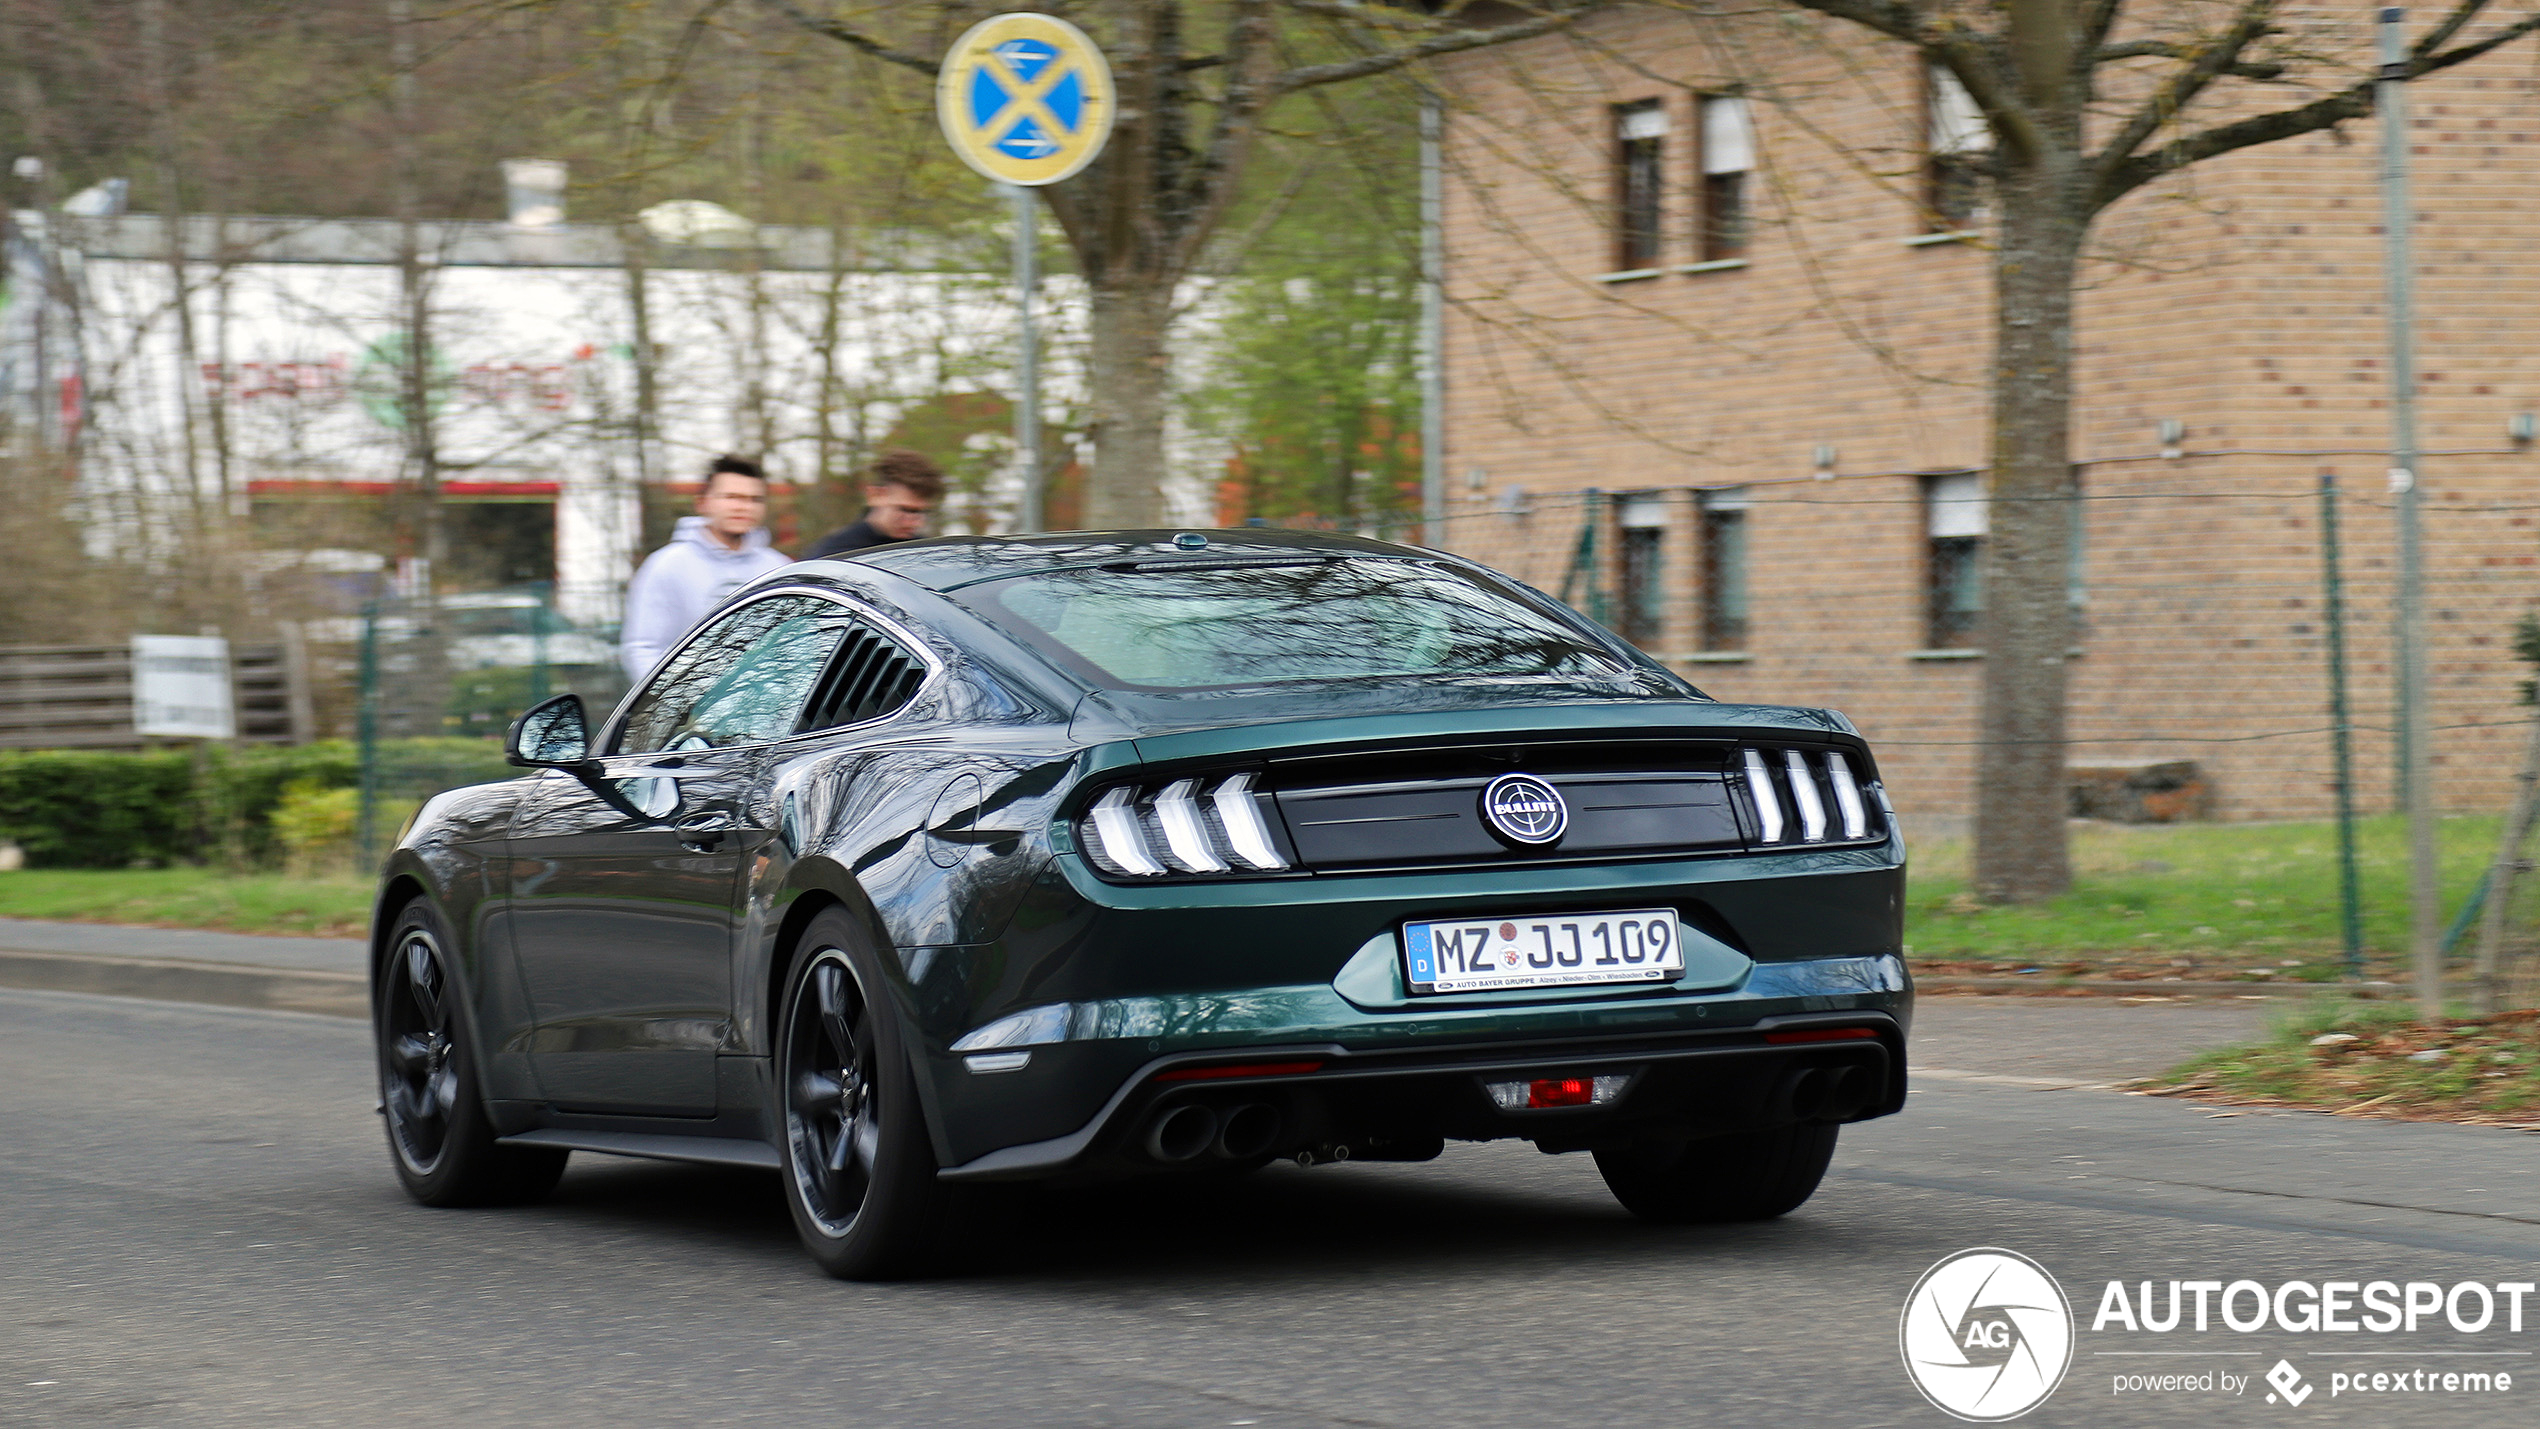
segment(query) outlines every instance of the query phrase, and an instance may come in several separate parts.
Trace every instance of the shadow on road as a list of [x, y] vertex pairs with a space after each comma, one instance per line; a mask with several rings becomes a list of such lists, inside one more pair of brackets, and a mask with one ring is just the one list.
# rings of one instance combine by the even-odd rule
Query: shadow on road
[[[1547, 1184], [1492, 1184], [1488, 1167], [1355, 1167], [1301, 1171], [1279, 1165], [1242, 1177], [1175, 1177], [1090, 1188], [948, 1187], [962, 1226], [941, 1262], [947, 1278], [1014, 1282], [1134, 1281], [1146, 1276], [1307, 1278], [1390, 1269], [1438, 1271], [1468, 1263], [1646, 1261], [1655, 1256], [1803, 1248], [1827, 1233], [1805, 1213], [1771, 1224], [1718, 1227], [1659, 1227], [1638, 1222], [1607, 1200], [1590, 1166], [1565, 1159]], [[604, 1158], [580, 1155], [544, 1213], [611, 1234], [676, 1238], [744, 1254], [799, 1255], [777, 1180], [769, 1173]]]

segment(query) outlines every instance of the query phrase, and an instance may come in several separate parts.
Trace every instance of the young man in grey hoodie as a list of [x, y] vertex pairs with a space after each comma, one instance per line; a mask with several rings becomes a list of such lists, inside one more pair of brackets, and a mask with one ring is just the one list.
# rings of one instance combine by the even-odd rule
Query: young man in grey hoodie
[[621, 637], [621, 662], [631, 679], [641, 681], [688, 631], [735, 590], [764, 573], [790, 563], [789, 558], [773, 549], [765, 526], [768, 504], [767, 479], [758, 463], [727, 454], [711, 463], [693, 515], [679, 519], [671, 542], [642, 563], [627, 591]]

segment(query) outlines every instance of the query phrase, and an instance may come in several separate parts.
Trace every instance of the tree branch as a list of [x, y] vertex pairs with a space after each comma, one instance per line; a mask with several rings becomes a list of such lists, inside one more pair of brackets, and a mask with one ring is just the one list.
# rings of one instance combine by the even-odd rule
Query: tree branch
[[1241, 171], [1260, 128], [1260, 115], [1276, 96], [1269, 77], [1274, 58], [1270, 0], [1236, 0], [1231, 9], [1224, 52], [1227, 62], [1226, 82], [1209, 137], [1183, 187], [1185, 221], [1171, 237], [1170, 267], [1176, 273], [1189, 271], [1232, 197], [1233, 177]]
[[2037, 118], [2004, 80], [2003, 67], [1976, 34], [1956, 26], [1944, 29], [1927, 22], [1925, 15], [1897, 0], [1792, 0], [1802, 8], [1855, 24], [1914, 46], [1929, 61], [1943, 66], [1965, 89], [1998, 133], [2025, 159], [2043, 152], [2043, 138]]
[[2124, 0], [2086, 0], [2076, 46], [2076, 58], [2089, 55], [2104, 43], [2124, 5]]
[[[2375, 107], [2375, 80], [2365, 80], [2305, 105], [2224, 124], [2182, 138], [2151, 153], [2132, 156], [2104, 170], [2091, 198], [2093, 209], [2103, 208], [2134, 189], [2170, 173], [2232, 151], [2326, 129], [2371, 114]], [[2479, 41], [2439, 53], [2430, 53], [2422, 40], [2406, 66], [2410, 80], [2473, 60], [2540, 28], [2540, 13], [2524, 18]], [[2462, 0], [2460, 10], [2429, 34], [2427, 40], [2455, 34], [2467, 20], [2460, 12], [2476, 13], [2486, 0]]]
[[[1528, 19], [1486, 29], [1453, 29], [1413, 44], [1347, 60], [1292, 68], [1269, 81], [1269, 94], [1273, 98], [1307, 88], [1386, 73], [1426, 59], [1542, 35], [1568, 26], [1591, 12], [1609, 7], [1615, 0], [1572, 0]], [[1338, 6], [1316, 0], [1286, 0], [1288, 8], [1328, 16], [1347, 12], [1348, 18], [1362, 21], [1368, 18], [1357, 6]]]
[[784, 15], [800, 28], [838, 41], [874, 57], [934, 76], [940, 68], [941, 57], [931, 58], [896, 48], [840, 21], [812, 16], [791, 0], [762, 0], [762, 3]]
[[2131, 115], [2093, 163], [2102, 172], [2126, 160], [2164, 125], [2179, 117], [2193, 100], [2235, 63], [2249, 44], [2270, 31], [2275, 0], [2249, 0], [2228, 29], [2194, 53], [2191, 61], [2175, 72]]
[[[2153, 57], [2184, 60], [2191, 58], [2193, 51], [2170, 42], [2153, 40], [2138, 40], [2100, 47], [2091, 58], [2094, 65], [2132, 58]], [[2287, 71], [2287, 66], [2270, 62], [2236, 61], [2225, 66], [2222, 73], [2230, 77], [2269, 81], [2281, 78]]]

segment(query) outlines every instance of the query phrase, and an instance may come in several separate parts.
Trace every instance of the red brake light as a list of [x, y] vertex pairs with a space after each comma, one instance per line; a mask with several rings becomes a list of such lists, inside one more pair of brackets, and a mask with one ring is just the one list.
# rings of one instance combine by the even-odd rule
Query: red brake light
[[1533, 1079], [1529, 1084], [1526, 1106], [1530, 1109], [1591, 1105], [1594, 1099], [1594, 1086], [1592, 1078]]
[[1874, 1029], [1866, 1027], [1836, 1027], [1767, 1032], [1763, 1035], [1766, 1042], [1772, 1044], [1785, 1044], [1872, 1039], [1878, 1035]]
[[1235, 1064], [1177, 1068], [1157, 1074], [1152, 1080], [1162, 1082], [1210, 1080], [1243, 1077], [1300, 1075], [1319, 1071], [1323, 1064], [1320, 1060], [1253, 1064]]

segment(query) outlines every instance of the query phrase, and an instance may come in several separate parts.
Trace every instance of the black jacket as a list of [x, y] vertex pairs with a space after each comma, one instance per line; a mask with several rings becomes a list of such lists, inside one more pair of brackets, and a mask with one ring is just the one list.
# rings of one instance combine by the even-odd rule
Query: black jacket
[[872, 529], [867, 520], [860, 520], [823, 538], [805, 554], [804, 559], [819, 559], [848, 553], [876, 546], [897, 543], [895, 539], [883, 536]]

